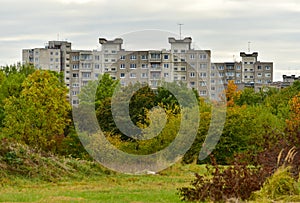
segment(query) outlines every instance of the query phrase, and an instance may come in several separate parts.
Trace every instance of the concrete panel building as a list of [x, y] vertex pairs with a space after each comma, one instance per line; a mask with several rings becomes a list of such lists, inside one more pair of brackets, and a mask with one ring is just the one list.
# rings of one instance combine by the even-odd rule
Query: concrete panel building
[[211, 50], [200, 50], [192, 48], [192, 38], [176, 39], [171, 37], [167, 39], [171, 47], [160, 50], [124, 50], [122, 47], [123, 43], [123, 39], [119, 38], [112, 40], [108, 40], [104, 38], [98, 38], [101, 45], [101, 50], [72, 50], [70, 42], [64, 41], [49, 41], [45, 48], [22, 49], [22, 57], [23, 63], [29, 63], [40, 69], [56, 71], [64, 74], [65, 83], [69, 89], [69, 99], [72, 105], [78, 105], [79, 101], [78, 96], [82, 88], [90, 81], [97, 80], [99, 75], [105, 73], [110, 74], [113, 79], [120, 81], [121, 85], [125, 86], [129, 84], [138, 82], [149, 84], [151, 88], [156, 89], [162, 81], [173, 82], [173, 81], [186, 83], [188, 87], [197, 90], [200, 96], [218, 100], [220, 96], [229, 80], [234, 80], [240, 89], [246, 87], [252, 87], [258, 90], [265, 84], [269, 84], [273, 82], [273, 62], [262, 62], [258, 61], [258, 52], [248, 54], [243, 52], [239, 53], [243, 61], [237, 62], [231, 62], [211, 63]]

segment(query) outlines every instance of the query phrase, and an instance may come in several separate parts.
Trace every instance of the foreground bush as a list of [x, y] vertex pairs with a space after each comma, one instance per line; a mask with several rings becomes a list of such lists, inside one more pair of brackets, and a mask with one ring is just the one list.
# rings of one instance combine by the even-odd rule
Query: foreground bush
[[101, 175], [106, 174], [111, 172], [98, 165], [98, 163], [89, 161], [75, 159], [71, 158], [59, 157], [52, 154], [43, 152], [22, 144], [9, 142], [8, 140], [3, 139], [0, 143], [0, 185], [5, 184], [5, 180], [12, 178], [20, 177], [27, 178], [32, 178], [50, 182], [55, 181], [61, 180], [67, 178], [81, 178], [87, 176]]
[[213, 161], [213, 165], [212, 169], [207, 168], [209, 173], [205, 176], [196, 174], [196, 178], [191, 184], [192, 187], [187, 187], [179, 188], [179, 194], [183, 201], [212, 201], [216, 202], [221, 201], [225, 201], [229, 199], [238, 199], [245, 200], [250, 198], [253, 192], [259, 190], [267, 176], [267, 173], [259, 167], [250, 167], [245, 164], [240, 164], [236, 163], [232, 166], [226, 167], [222, 169]]
[[299, 195], [299, 189], [297, 185], [297, 183], [291, 175], [289, 171], [290, 167], [281, 167], [276, 170], [276, 171], [272, 176], [267, 179], [263, 185], [263, 186], [260, 191], [256, 192], [254, 196], [255, 196], [256, 199], [261, 199], [266, 198], [274, 200], [279, 200], [286, 196], [290, 196]]

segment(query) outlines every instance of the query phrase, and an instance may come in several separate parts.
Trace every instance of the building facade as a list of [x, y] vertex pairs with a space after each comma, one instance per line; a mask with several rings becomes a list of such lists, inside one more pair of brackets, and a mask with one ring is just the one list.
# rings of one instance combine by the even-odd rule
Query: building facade
[[71, 42], [61, 41], [50, 41], [44, 48], [24, 49], [22, 52], [23, 63], [30, 63], [39, 69], [50, 70], [64, 73], [65, 82], [69, 90], [69, 98], [72, 105], [79, 105], [78, 95], [82, 87], [86, 85], [89, 81], [97, 80], [99, 75], [105, 73], [110, 74], [113, 79], [119, 80], [122, 86], [137, 82], [149, 84], [151, 88], [156, 89], [162, 81], [169, 82], [173, 81], [186, 83], [188, 87], [197, 90], [200, 96], [214, 99], [218, 99], [229, 80], [234, 80], [241, 89], [246, 86], [254, 87], [258, 90], [262, 85], [272, 83], [273, 73], [273, 62], [261, 62], [257, 60], [258, 56], [257, 52], [249, 54], [242, 52], [240, 54], [242, 61], [238, 62], [233, 62], [211, 63], [211, 50], [196, 50], [191, 47], [192, 42], [192, 38], [176, 39], [172, 37], [167, 39], [170, 45], [169, 49], [157, 50], [132, 51], [122, 49], [123, 39], [119, 38], [112, 40], [108, 40], [104, 38], [98, 38], [101, 45], [101, 50], [71, 50]]

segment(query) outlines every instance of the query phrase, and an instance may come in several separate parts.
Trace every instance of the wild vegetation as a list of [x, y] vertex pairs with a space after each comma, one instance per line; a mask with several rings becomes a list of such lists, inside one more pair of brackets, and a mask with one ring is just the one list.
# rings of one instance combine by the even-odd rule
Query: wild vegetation
[[[236, 85], [230, 80], [223, 98], [226, 102], [226, 121], [219, 141], [211, 156], [204, 160], [198, 160], [198, 156], [208, 132], [212, 115], [212, 108], [216, 101], [209, 101], [201, 98], [194, 92], [199, 105], [200, 121], [196, 137], [191, 147], [182, 158], [178, 167], [192, 167], [203, 164], [207, 165], [207, 171], [191, 171], [197, 173], [195, 178], [188, 186], [191, 176], [181, 181], [186, 184], [175, 184], [172, 190], [175, 194], [178, 188], [178, 201], [226, 201], [230, 199], [261, 201], [284, 200], [293, 201], [299, 199], [300, 137], [300, 83], [296, 82], [291, 86], [280, 90], [265, 87], [259, 92], [247, 88], [242, 91], [238, 91]], [[15, 65], [2, 67], [0, 74], [0, 185], [14, 184], [17, 179], [34, 179], [38, 181], [54, 182], [86, 177], [121, 176], [100, 166], [94, 162], [82, 145], [76, 132], [72, 117], [72, 112], [82, 111], [79, 115], [86, 113], [84, 108], [72, 108], [66, 99], [67, 90], [64, 84], [62, 75], [50, 71], [36, 70], [32, 65]], [[183, 94], [187, 100], [190, 96], [184, 84], [179, 84], [181, 93], [167, 91], [179, 85], [175, 83], [167, 84], [166, 88], [161, 87], [154, 91], [147, 86], [138, 83], [127, 87], [120, 87], [118, 82], [111, 79], [108, 75], [104, 74], [99, 82], [90, 82], [81, 92], [80, 96], [81, 104], [95, 109], [98, 124], [108, 140], [116, 147], [121, 150], [132, 154], [145, 155], [153, 153], [165, 148], [175, 139], [180, 127], [182, 115], [182, 107], [191, 108], [189, 102], [179, 103], [174, 94]], [[116, 87], [122, 90], [118, 102], [125, 102], [125, 98], [134, 89], [138, 90], [132, 96], [129, 103], [129, 113], [131, 121], [138, 127], [145, 128], [151, 124], [150, 115], [160, 117], [161, 111], [152, 109], [157, 106], [164, 110], [166, 117], [166, 124], [164, 129], [153, 139], [140, 140], [128, 137], [117, 127], [113, 117], [111, 104]], [[97, 129], [85, 128], [92, 120], [86, 119], [77, 127], [85, 130], [88, 135], [95, 134]], [[173, 171], [169, 170], [160, 173], [160, 176], [167, 175]]]

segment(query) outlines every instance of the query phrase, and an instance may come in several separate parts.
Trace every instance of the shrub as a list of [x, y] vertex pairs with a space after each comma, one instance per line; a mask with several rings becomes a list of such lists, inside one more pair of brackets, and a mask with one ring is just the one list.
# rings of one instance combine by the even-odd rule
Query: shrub
[[212, 160], [213, 166], [211, 170], [207, 166], [208, 176], [203, 176], [196, 173], [196, 179], [192, 181], [191, 186], [193, 187], [187, 187], [179, 188], [179, 194], [182, 200], [187, 201], [225, 201], [229, 199], [240, 199], [244, 200], [249, 199], [253, 191], [259, 190], [267, 176], [267, 173], [259, 167], [250, 167], [243, 163], [241, 164], [236, 162], [233, 166], [226, 167], [222, 169], [218, 166], [214, 160]]
[[254, 196], [256, 199], [267, 198], [274, 200], [277, 200], [282, 198], [285, 196], [299, 195], [299, 188], [297, 187], [297, 183], [291, 175], [289, 171], [290, 167], [279, 167], [273, 175], [266, 180], [261, 189], [261, 190], [255, 193]]

